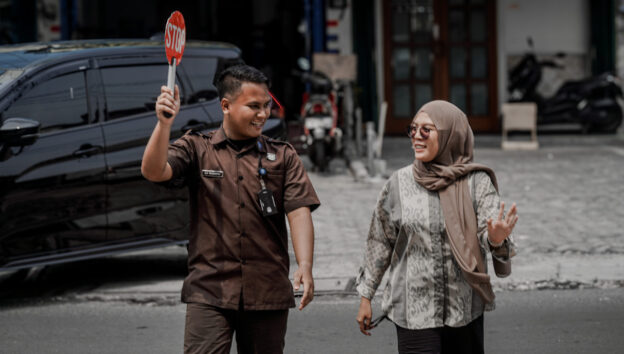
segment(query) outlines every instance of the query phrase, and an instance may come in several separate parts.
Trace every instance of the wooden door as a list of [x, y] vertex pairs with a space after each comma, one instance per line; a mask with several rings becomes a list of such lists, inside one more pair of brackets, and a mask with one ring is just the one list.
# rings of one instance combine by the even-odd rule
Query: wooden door
[[425, 103], [433, 99], [443, 99], [454, 103], [466, 113], [474, 131], [498, 131], [496, 63], [495, 0], [384, 0], [384, 19], [385, 97], [389, 104], [386, 131], [390, 134], [402, 134], [419, 108]]

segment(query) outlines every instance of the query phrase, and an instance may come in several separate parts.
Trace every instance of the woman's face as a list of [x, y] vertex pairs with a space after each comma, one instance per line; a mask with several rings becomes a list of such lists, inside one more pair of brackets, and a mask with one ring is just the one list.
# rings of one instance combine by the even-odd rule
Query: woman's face
[[438, 137], [438, 133], [436, 128], [428, 114], [423, 111], [415, 116], [408, 130], [408, 135], [410, 136], [412, 145], [415, 155], [415, 159], [424, 162], [430, 162], [436, 157], [439, 148]]

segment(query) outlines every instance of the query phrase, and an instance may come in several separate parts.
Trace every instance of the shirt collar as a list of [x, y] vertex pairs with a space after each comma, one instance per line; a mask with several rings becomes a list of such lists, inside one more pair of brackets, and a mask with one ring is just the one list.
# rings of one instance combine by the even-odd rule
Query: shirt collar
[[[219, 129], [213, 134], [211, 141], [213, 145], [222, 145], [226, 143], [228, 138], [227, 137], [222, 124]], [[261, 135], [257, 138], [257, 142], [252, 147], [243, 149], [241, 152], [242, 153], [253, 148], [262, 153], [267, 153], [266, 146], [266, 141], [265, 136]]]
[[213, 135], [211, 140], [212, 144], [216, 145], [220, 145], [226, 142], [227, 138], [223, 126], [221, 125], [219, 129]]

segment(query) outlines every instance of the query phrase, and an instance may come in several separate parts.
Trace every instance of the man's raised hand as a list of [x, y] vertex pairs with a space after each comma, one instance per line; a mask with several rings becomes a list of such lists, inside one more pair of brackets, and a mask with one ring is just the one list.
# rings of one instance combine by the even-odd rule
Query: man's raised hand
[[[167, 86], [161, 86], [161, 93], [158, 97], [156, 103], [156, 114], [159, 121], [163, 124], [170, 126], [178, 113], [180, 108], [180, 104], [179, 89], [177, 85], [175, 85], [175, 96]], [[167, 112], [168, 116], [164, 114]]]

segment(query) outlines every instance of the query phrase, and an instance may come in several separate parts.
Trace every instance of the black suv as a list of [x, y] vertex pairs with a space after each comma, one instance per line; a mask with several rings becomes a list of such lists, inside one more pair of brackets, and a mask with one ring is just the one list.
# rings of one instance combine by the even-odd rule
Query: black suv
[[[168, 67], [163, 43], [151, 41], [70, 41], [51, 43], [38, 43], [0, 47], [0, 270], [13, 269], [82, 259], [131, 250], [185, 243], [188, 236], [188, 191], [164, 188], [144, 180], [140, 171], [142, 155], [148, 139], [157, 121], [154, 112], [155, 101], [162, 85], [166, 85]], [[181, 110], [172, 127], [172, 141], [189, 129], [210, 130], [220, 127], [223, 117], [213, 80], [216, 72], [233, 63], [242, 62], [240, 50], [229, 44], [187, 41], [183, 59], [177, 69], [177, 83], [181, 90]], [[266, 122], [264, 134], [274, 137], [284, 137], [284, 120], [273, 118]]]

